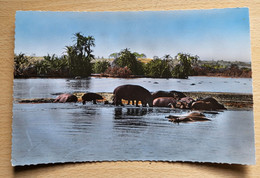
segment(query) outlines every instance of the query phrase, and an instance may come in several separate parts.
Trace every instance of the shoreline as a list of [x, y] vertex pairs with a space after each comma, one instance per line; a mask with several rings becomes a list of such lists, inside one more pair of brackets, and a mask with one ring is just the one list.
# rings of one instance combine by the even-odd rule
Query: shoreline
[[[196, 99], [199, 97], [205, 98], [206, 97], [211, 97], [215, 98], [218, 102], [222, 104], [228, 109], [251, 110], [253, 109], [253, 96], [252, 94], [234, 93], [212, 92], [182, 92], [186, 95], [191, 98]], [[14, 99], [14, 102], [18, 102], [20, 104], [24, 104], [29, 103], [33, 104], [48, 103], [53, 103], [56, 97], [54, 98], [44, 98], [24, 99]], [[107, 102], [112, 103], [113, 93], [111, 92], [97, 92], [97, 94], [103, 95], [104, 99], [102, 100], [97, 100], [97, 102], [104, 103], [104, 101], [109, 101]], [[78, 97], [78, 102], [82, 102], [81, 98], [84, 93], [73, 93], [74, 95]]]

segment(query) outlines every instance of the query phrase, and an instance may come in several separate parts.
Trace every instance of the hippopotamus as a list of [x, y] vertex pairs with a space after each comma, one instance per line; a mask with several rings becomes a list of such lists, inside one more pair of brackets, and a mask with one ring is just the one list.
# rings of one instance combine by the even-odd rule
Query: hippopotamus
[[211, 97], [206, 97], [208, 98], [201, 99], [197, 99], [197, 101], [192, 104], [191, 109], [196, 110], [211, 110], [226, 109], [223, 104], [218, 103], [218, 101]]
[[181, 92], [172, 90], [173, 91], [167, 92], [169, 91], [159, 91], [155, 92], [152, 94], [153, 100], [160, 97], [172, 97], [176, 99], [179, 99], [187, 96]]
[[133, 85], [127, 84], [129, 85], [122, 85], [115, 88], [113, 93], [114, 95], [114, 104], [117, 105], [122, 105], [123, 107], [122, 100], [122, 99], [127, 100], [132, 100], [130, 101], [136, 100], [136, 106], [138, 106], [138, 102], [141, 101], [142, 105], [145, 106], [148, 104], [150, 105], [148, 106], [152, 106], [152, 97], [150, 92], [146, 89], [141, 86], [137, 85]]
[[82, 96], [82, 100], [83, 106], [86, 102], [87, 101], [93, 101], [93, 104], [96, 104], [96, 100], [98, 99], [102, 99], [104, 98], [100, 95], [95, 93], [86, 93]]
[[165, 117], [170, 119], [168, 120], [172, 122], [178, 122], [176, 123], [183, 122], [188, 122], [203, 121], [208, 121], [211, 119], [205, 118], [207, 117], [203, 114], [199, 112], [193, 112], [189, 113], [186, 115], [180, 116], [176, 116], [170, 115]]
[[176, 103], [176, 99], [172, 97], [160, 97], [153, 100], [153, 106], [160, 107], [171, 107], [169, 106], [175, 107]]
[[68, 102], [77, 102], [78, 100], [78, 99], [75, 95], [66, 93], [64, 94], [62, 94], [57, 97], [54, 101], [55, 102], [63, 103]]
[[191, 107], [192, 110], [215, 110], [213, 108], [213, 104], [209, 102], [201, 101], [197, 101], [193, 103]]
[[175, 107], [178, 108], [184, 109], [188, 109], [191, 108], [192, 103], [195, 101], [193, 98], [189, 97], [184, 97], [182, 98], [178, 101], [177, 102]]

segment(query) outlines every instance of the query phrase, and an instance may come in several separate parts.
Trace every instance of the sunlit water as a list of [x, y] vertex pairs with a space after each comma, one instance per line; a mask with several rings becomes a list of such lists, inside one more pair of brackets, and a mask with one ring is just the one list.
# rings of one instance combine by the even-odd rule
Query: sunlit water
[[[214, 162], [246, 164], [255, 164], [254, 135], [254, 128], [253, 111], [226, 111], [215, 114], [205, 114], [212, 121], [186, 123], [174, 124], [164, 117], [170, 114], [182, 115], [190, 111], [185, 110], [175, 110], [168, 108], [149, 108], [128, 106], [122, 107], [100, 104], [95, 105], [88, 103], [84, 106], [80, 103], [66, 103], [22, 104], [14, 103], [13, 110], [13, 133], [12, 164], [17, 165], [62, 162], [86, 161], [141, 160], [185, 161]], [[107, 87], [93, 86], [97, 81], [103, 79], [92, 79], [87, 85], [85, 80], [78, 80], [67, 81], [64, 79], [23, 79], [14, 81], [14, 94], [15, 98], [26, 98], [57, 97], [50, 94], [51, 93], [82, 91], [104, 91], [111, 92], [112, 86], [124, 83], [115, 83], [107, 82]], [[168, 82], [168, 88], [159, 88], [162, 90], [179, 90]], [[149, 90], [154, 91], [158, 90], [157, 84], [153, 84], [156, 88], [149, 88]], [[81, 81], [82, 85], [74, 84]], [[133, 80], [123, 80], [128, 82]], [[155, 79], [160, 83], [162, 81]], [[230, 82], [231, 79], [225, 79]], [[188, 81], [180, 80], [182, 82]]]

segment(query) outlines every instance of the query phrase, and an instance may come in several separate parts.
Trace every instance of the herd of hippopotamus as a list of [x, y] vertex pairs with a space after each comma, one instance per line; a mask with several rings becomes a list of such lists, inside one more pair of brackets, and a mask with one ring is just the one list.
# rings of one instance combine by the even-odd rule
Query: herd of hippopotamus
[[[190, 97], [187, 97], [184, 93], [177, 91], [158, 91], [151, 94], [148, 90], [141, 86], [137, 85], [133, 85], [127, 84], [129, 85], [121, 85], [114, 89], [113, 96], [113, 105], [119, 105], [123, 106], [122, 99], [127, 100], [129, 105], [130, 104], [138, 106], [140, 101], [143, 107], [148, 105], [151, 107], [155, 106], [156, 107], [168, 107], [184, 109], [199, 110], [222, 110], [226, 108], [212, 97], [194, 99]], [[94, 93], [85, 93], [82, 97], [82, 103], [84, 104], [88, 101], [93, 101], [93, 104], [96, 104], [96, 100], [105, 99], [101, 95]], [[60, 102], [62, 103], [67, 102], [77, 102], [78, 98], [74, 95], [70, 94], [60, 94], [54, 102]], [[108, 101], [105, 101], [105, 104], [108, 104]]]
[[[129, 85], [121, 85], [114, 89], [113, 94], [113, 101], [111, 104], [118, 106], [119, 105], [123, 106], [122, 99], [127, 100], [129, 105], [130, 104], [138, 106], [141, 101], [142, 106], [145, 107], [148, 105], [151, 107], [155, 106], [156, 107], [167, 107], [185, 109], [196, 110], [213, 111], [218, 110], [222, 110], [227, 109], [215, 99], [211, 97], [194, 99], [190, 97], [187, 97], [184, 93], [177, 91], [158, 91], [151, 94], [148, 90], [141, 86], [137, 85], [133, 85], [127, 84]], [[192, 112], [185, 115], [180, 116], [176, 116], [170, 115], [165, 117], [169, 119], [169, 121], [177, 123], [181, 122], [185, 122], [206, 121], [211, 119], [206, 118], [204, 114], [200, 112]], [[96, 100], [100, 100], [104, 99], [102, 96], [96, 93], [92, 93], [88, 92], [90, 93], [86, 93], [82, 96], [82, 100], [83, 106], [87, 101], [91, 101], [96, 105]], [[78, 100], [77, 96], [70, 94], [61, 94], [56, 98], [54, 102], [58, 102], [62, 103], [69, 102], [77, 102]], [[110, 104], [107, 100], [103, 104]]]

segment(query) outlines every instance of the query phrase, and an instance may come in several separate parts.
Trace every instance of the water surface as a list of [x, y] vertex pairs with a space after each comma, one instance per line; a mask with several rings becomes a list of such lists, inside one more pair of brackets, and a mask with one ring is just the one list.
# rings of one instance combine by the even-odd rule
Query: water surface
[[219, 92], [242, 93], [252, 93], [252, 79], [248, 78], [231, 78], [209, 77], [189, 77], [189, 79], [165, 79], [143, 78], [126, 79], [112, 78], [100, 78], [90, 77], [92, 78], [78, 80], [70, 79], [38, 79], [40, 78], [32, 79], [14, 79], [14, 98], [50, 98], [54, 96], [50, 94], [60, 93], [83, 92], [91, 91], [92, 92], [113, 92], [114, 88], [120, 85], [127, 84], [134, 84], [143, 86], [151, 92], [154, 92], [160, 90], [167, 90], [165, 91], [176, 90], [186, 92], [198, 91], [209, 92]]
[[[30, 104], [21, 104], [14, 102], [13, 111], [12, 165], [22, 165], [61, 162], [91, 161], [134, 160], [189, 161], [248, 164], [255, 164], [254, 135], [254, 122], [252, 110], [244, 111], [227, 110], [216, 114], [205, 114], [212, 121], [174, 124], [164, 117], [173, 114], [181, 115], [190, 111], [186, 110], [176, 110], [168, 108], [149, 108], [129, 106], [117, 107], [109, 105], [88, 103], [84, 106], [80, 103], [52, 103]], [[80, 80], [60, 79], [14, 79], [14, 99], [29, 98], [55, 98], [55, 93], [71, 93], [79, 91], [106, 92], [112, 92], [116, 86], [129, 83], [142, 85], [151, 91], [164, 90], [197, 91], [220, 92], [252, 93], [251, 79], [216, 78], [204, 77], [192, 77], [188, 80], [174, 79], [152, 79], [148, 78], [136, 79], [129, 79], [93, 78]]]
[[169, 108], [156, 108], [116, 107], [99, 104], [94, 107], [89, 103], [84, 106], [80, 104], [51, 104], [14, 104], [13, 131], [13, 140], [12, 161], [13, 165], [79, 161], [146, 160], [181, 161], [190, 161], [227, 163], [250, 164], [254, 164], [254, 142], [253, 111], [225, 111], [218, 114], [205, 114], [212, 121], [174, 124], [164, 117], [170, 114], [176, 114], [181, 115], [188, 111], [168, 109]]

